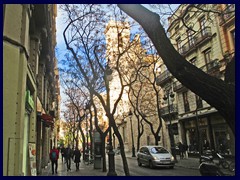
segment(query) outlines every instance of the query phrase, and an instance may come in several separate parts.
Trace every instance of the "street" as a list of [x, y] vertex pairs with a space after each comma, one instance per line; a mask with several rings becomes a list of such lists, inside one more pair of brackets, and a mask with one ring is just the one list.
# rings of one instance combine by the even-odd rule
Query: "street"
[[[200, 176], [199, 170], [195, 169], [184, 168], [184, 167], [175, 166], [174, 169], [163, 168], [159, 168], [151, 169], [150, 168], [145, 166], [139, 167], [137, 164], [136, 158], [127, 158], [129, 168], [131, 177], [132, 176]], [[125, 176], [123, 169], [122, 164], [121, 156], [117, 155], [119, 156], [115, 156], [115, 170], [118, 176]]]

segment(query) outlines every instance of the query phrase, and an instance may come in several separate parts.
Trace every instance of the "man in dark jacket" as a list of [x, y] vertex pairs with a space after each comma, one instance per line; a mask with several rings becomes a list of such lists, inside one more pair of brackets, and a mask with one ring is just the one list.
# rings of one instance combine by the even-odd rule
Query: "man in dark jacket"
[[79, 149], [78, 148], [77, 146], [73, 154], [74, 156], [74, 161], [76, 165], [76, 171], [79, 171], [79, 166], [81, 155], [81, 153]]
[[52, 167], [52, 174], [54, 174], [54, 163], [55, 165], [55, 172], [57, 175], [58, 164], [59, 152], [55, 147], [54, 145], [49, 154], [50, 161], [51, 159]]
[[67, 145], [69, 146], [65, 149], [65, 153], [64, 154], [67, 165], [67, 171], [71, 170], [71, 159], [73, 155], [73, 151], [70, 147], [70, 145]]

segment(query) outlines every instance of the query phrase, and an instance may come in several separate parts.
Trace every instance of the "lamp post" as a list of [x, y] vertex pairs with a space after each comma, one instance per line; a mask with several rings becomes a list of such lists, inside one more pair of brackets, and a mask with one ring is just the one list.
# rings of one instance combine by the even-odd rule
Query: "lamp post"
[[132, 143], [132, 157], [136, 157], [135, 154], [134, 140], [133, 132], [132, 121], [132, 111], [130, 110], [128, 114], [130, 117], [131, 129]]
[[168, 108], [169, 122], [169, 130], [170, 140], [171, 148], [171, 152], [173, 156], [175, 161], [177, 161], [176, 154], [175, 142], [173, 132], [172, 125], [172, 121], [171, 121], [172, 119], [170, 113], [171, 113], [170, 106], [170, 98], [171, 98], [173, 102], [174, 100], [174, 95], [171, 89], [167, 89], [165, 92], [163, 99], [165, 102], [166, 100], [168, 104]]
[[[110, 126], [109, 135], [109, 140], [108, 151], [108, 155], [109, 159], [108, 157], [109, 162], [108, 164], [109, 166], [107, 176], [117, 176], [117, 174], [115, 170], [115, 157], [114, 159], [115, 154], [113, 150], [112, 139], [112, 134], [111, 130], [112, 126], [111, 120], [109, 118], [109, 128]], [[107, 64], [105, 71], [104, 77], [106, 82], [107, 96], [107, 107], [109, 110], [110, 112], [110, 97], [109, 92], [110, 94], [109, 82], [112, 78], [112, 70]]]
[[86, 133], [87, 143], [87, 147], [86, 151], [87, 149], [86, 155], [89, 159], [89, 148], [88, 143], [89, 145], [88, 138], [88, 122], [87, 115], [87, 111], [89, 108], [89, 101], [88, 101], [85, 106], [85, 111], [86, 125]]

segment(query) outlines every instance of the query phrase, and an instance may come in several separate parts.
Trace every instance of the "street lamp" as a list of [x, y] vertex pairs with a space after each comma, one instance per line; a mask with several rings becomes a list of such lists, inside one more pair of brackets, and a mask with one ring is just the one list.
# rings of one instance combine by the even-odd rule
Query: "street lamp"
[[[107, 176], [117, 176], [117, 174], [115, 170], [115, 157], [114, 159], [115, 154], [113, 150], [112, 139], [112, 134], [111, 130], [112, 126], [110, 118], [109, 121], [109, 128], [110, 126], [109, 135], [109, 140], [108, 151], [108, 155], [109, 159], [108, 157], [109, 162], [108, 164], [109, 166]], [[104, 74], [105, 72], [104, 77], [106, 82], [107, 96], [107, 106], [110, 111], [110, 97], [109, 92], [110, 94], [109, 82], [112, 78], [112, 69], [107, 65]]]
[[163, 99], [165, 101], [167, 101], [168, 105], [168, 109], [169, 121], [170, 125], [169, 123], [169, 130], [170, 140], [171, 148], [171, 152], [173, 156], [175, 161], [177, 161], [176, 154], [175, 144], [172, 125], [171, 119], [172, 120], [170, 113], [171, 113], [170, 106], [170, 98], [171, 98], [173, 103], [174, 99], [174, 94], [170, 88], [168, 89], [166, 89], [165, 92]]
[[132, 121], [132, 114], [133, 116], [131, 109], [128, 114], [128, 116], [130, 116], [131, 129], [132, 143], [132, 157], [136, 157], [135, 154], [134, 140], [133, 132]]
[[88, 110], [90, 105], [89, 104], [89, 100], [85, 105], [85, 112], [86, 126], [86, 131], [87, 145], [87, 150], [86, 154], [88, 157], [89, 159], [89, 148], [88, 135], [89, 131], [88, 133], [89, 129], [88, 131], [88, 124], [87, 111]]

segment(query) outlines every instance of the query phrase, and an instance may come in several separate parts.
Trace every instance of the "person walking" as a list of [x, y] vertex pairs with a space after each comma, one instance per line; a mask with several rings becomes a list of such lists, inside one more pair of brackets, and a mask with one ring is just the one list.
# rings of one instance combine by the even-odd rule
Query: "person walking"
[[72, 156], [73, 152], [72, 154], [72, 148], [71, 150], [70, 145], [68, 145], [68, 146], [65, 150], [64, 156], [67, 164], [67, 171], [71, 170], [71, 160]]
[[81, 162], [80, 157], [81, 159], [81, 153], [79, 149], [78, 148], [77, 146], [73, 154], [74, 158], [74, 161], [76, 165], [76, 171], [79, 171], [79, 163]]
[[183, 159], [184, 157], [184, 147], [182, 143], [180, 141], [178, 144], [180, 155], [180, 159]]
[[[49, 156], [51, 161], [52, 167], [52, 174], [54, 174], [54, 169], [56, 174], [57, 174], [58, 164], [59, 152], [55, 147], [54, 145], [53, 147], [50, 151]], [[55, 164], [55, 169], [54, 167]]]
[[184, 143], [184, 150], [185, 158], [188, 159], [188, 147], [187, 143]]
[[64, 144], [61, 149], [62, 162], [63, 164], [63, 160], [66, 159], [64, 157], [65, 149]]

